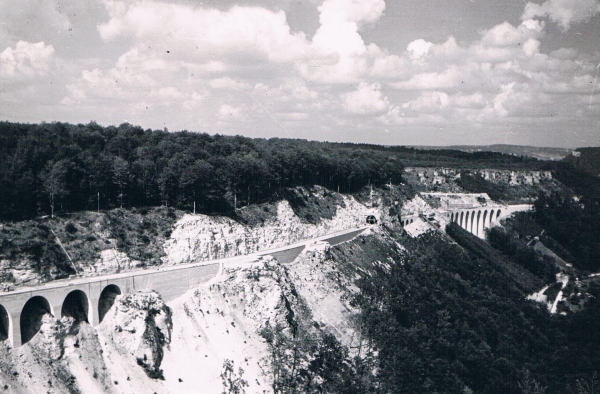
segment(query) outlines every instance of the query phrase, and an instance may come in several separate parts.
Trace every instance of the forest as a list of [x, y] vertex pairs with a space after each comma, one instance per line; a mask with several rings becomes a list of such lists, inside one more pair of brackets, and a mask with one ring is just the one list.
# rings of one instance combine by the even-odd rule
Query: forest
[[102, 127], [94, 123], [74, 125], [62, 123], [32, 125], [1, 122], [0, 130], [0, 220], [19, 220], [52, 213], [125, 207], [170, 206], [184, 210], [231, 215], [240, 206], [276, 199], [285, 188], [318, 184], [342, 192], [353, 192], [368, 184], [399, 183], [404, 169], [395, 152], [370, 149], [364, 146], [277, 139], [264, 140], [235, 136], [212, 135], [187, 132], [152, 131], [128, 124], [118, 126]]
[[461, 168], [536, 168], [544, 165], [534, 159], [488, 152], [469, 153], [447, 150], [425, 151], [402, 147], [390, 147], [364, 144], [334, 143], [289, 139], [254, 139], [238, 136], [211, 135], [186, 131], [174, 132], [146, 129], [126, 123], [117, 126], [102, 127], [94, 122], [76, 125], [65, 123], [24, 124], [0, 121], [0, 220], [20, 220], [50, 214], [83, 210], [103, 210], [119, 207], [171, 206], [186, 211], [232, 215], [238, 207], [280, 198], [283, 190], [290, 187], [319, 185], [345, 193], [355, 192], [368, 184], [401, 183], [404, 165], [445, 165]]

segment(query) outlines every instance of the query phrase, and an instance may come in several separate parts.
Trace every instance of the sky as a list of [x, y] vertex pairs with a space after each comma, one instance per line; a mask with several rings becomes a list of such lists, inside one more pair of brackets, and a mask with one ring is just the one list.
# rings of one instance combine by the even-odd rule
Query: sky
[[600, 0], [347, 0], [22, 0], [15, 2], [0, 0], [0, 120], [30, 123], [57, 121], [88, 124], [91, 120], [105, 126], [129, 123], [152, 129], [181, 130], [265, 138], [273, 137], [399, 145], [483, 145], [499, 143], [556, 147], [600, 146]]

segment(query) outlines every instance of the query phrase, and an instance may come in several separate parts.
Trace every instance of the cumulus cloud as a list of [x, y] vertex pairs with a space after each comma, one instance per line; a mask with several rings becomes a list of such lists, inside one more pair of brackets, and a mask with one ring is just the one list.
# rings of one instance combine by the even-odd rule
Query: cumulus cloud
[[325, 0], [322, 5], [318, 7], [320, 14], [320, 21], [322, 25], [330, 23], [348, 22], [363, 23], [371, 23], [377, 21], [382, 15], [386, 6], [384, 0]]
[[441, 109], [446, 108], [450, 103], [450, 98], [448, 94], [444, 92], [438, 91], [432, 92], [425, 92], [421, 94], [418, 98], [409, 102], [403, 104], [402, 107], [403, 109], [416, 111], [424, 113], [433, 113], [437, 112]]
[[309, 62], [298, 66], [300, 71], [305, 78], [325, 83], [356, 83], [368, 76], [387, 77], [398, 75], [402, 71], [403, 63], [400, 57], [388, 53], [383, 49], [373, 43], [366, 45], [359, 31], [363, 25], [377, 22], [385, 10], [385, 2], [381, 0], [325, 0], [322, 5], [318, 7], [320, 14], [320, 26], [317, 30], [307, 51], [303, 53]]
[[275, 62], [293, 61], [301, 56], [301, 51], [309, 45], [303, 33], [292, 34], [283, 11], [275, 12], [262, 8], [236, 6], [226, 11], [212, 9], [194, 8], [177, 4], [169, 4], [147, 0], [133, 3], [114, 1], [105, 1], [111, 17], [108, 22], [99, 26], [100, 35], [106, 42], [126, 37], [132, 37], [153, 47], [158, 47], [175, 57], [183, 57], [194, 60], [211, 58], [217, 54], [221, 56], [232, 54], [238, 56], [242, 54], [251, 59], [258, 54]]
[[37, 76], [45, 75], [48, 71], [49, 65], [55, 51], [53, 45], [46, 45], [43, 41], [36, 43], [31, 43], [23, 41], [18, 41], [15, 48], [9, 47], [0, 53], [0, 78], [17, 81], [31, 78]]
[[240, 106], [241, 107], [234, 107], [228, 104], [224, 104], [219, 107], [219, 119], [222, 121], [239, 121], [243, 116], [244, 108]]
[[[416, 37], [403, 51], [392, 53], [376, 44], [365, 42], [361, 33], [368, 25], [378, 23], [385, 10], [385, 0], [324, 0], [318, 8], [320, 24], [312, 38], [291, 29], [283, 11], [237, 6], [222, 10], [184, 4], [180, 2], [102, 0], [110, 17], [97, 28], [103, 41], [123, 49], [116, 63], [107, 67], [94, 64], [68, 84], [63, 103], [103, 107], [111, 104], [114, 112], [133, 121], [150, 117], [179, 118], [183, 127], [212, 132], [239, 132], [240, 121], [248, 123], [250, 129], [272, 130], [276, 136], [285, 128], [313, 121], [312, 128], [369, 127], [376, 125], [482, 125], [489, 126], [496, 122], [545, 116], [553, 111], [589, 115], [574, 108], [581, 100], [565, 101], [564, 97], [578, 97], [590, 93], [595, 69], [588, 56], [570, 48], [563, 48], [547, 54], [541, 52], [547, 22], [539, 18], [551, 15], [527, 6], [520, 23], [504, 22], [481, 32], [479, 38], [471, 42], [457, 41], [452, 35], [438, 43]], [[538, 6], [545, 9], [558, 0], [549, 0]], [[572, 17], [569, 24], [583, 19]], [[595, 97], [590, 107], [597, 108]]]
[[[224, 116], [222, 110], [252, 105], [262, 117], [268, 112], [290, 121], [307, 119], [306, 111], [320, 112], [335, 107], [362, 114], [384, 111], [387, 99], [381, 96], [380, 86], [361, 82], [369, 78], [392, 78], [400, 74], [405, 62], [400, 56], [393, 55], [374, 44], [365, 45], [359, 30], [366, 24], [377, 22], [385, 10], [385, 2], [381, 0], [326, 0], [318, 7], [321, 25], [311, 41], [302, 33], [291, 33], [284, 11], [273, 11], [262, 8], [234, 6], [227, 11], [147, 0], [134, 2], [103, 0], [110, 19], [97, 28], [104, 42], [116, 42], [130, 47], [109, 70], [105, 68], [84, 71], [77, 81], [67, 86], [68, 95], [62, 99], [64, 104], [104, 102], [108, 97], [125, 102], [138, 99], [137, 107], [154, 107], [180, 101], [186, 109], [196, 105], [213, 108], [206, 110], [221, 121], [231, 120], [237, 112], [232, 110], [229, 116]], [[360, 84], [357, 91], [344, 93], [345, 103], [336, 103], [341, 98], [339, 89], [333, 94], [326, 87], [321, 94], [307, 86], [307, 82], [328, 86], [332, 84]], [[169, 86], [174, 96], [166, 99], [160, 89]], [[360, 101], [361, 95], [377, 98], [373, 103]]]
[[566, 47], [546, 55], [540, 52], [540, 41], [544, 36], [544, 21], [526, 19], [517, 25], [504, 22], [482, 32], [479, 40], [459, 45], [453, 37], [440, 44], [428, 42], [422, 39], [411, 42], [404, 53], [409, 73], [388, 85], [400, 91], [407, 92], [421, 91], [418, 96], [402, 103], [391, 103], [387, 114], [378, 120], [390, 124], [406, 124], [408, 118], [416, 117], [425, 122], [431, 121], [439, 124], [439, 117], [451, 122], [471, 121], [481, 123], [494, 123], [499, 118], [521, 118], [545, 116], [549, 113], [563, 111], [568, 106], [575, 114], [574, 101], [568, 103], [555, 93], [590, 94], [594, 76], [594, 65], [578, 57], [578, 52]]
[[385, 2], [381, 0], [325, 0], [322, 5], [318, 7], [320, 14], [320, 26], [313, 39], [313, 44], [319, 49], [325, 51], [336, 52], [342, 56], [348, 56], [354, 54], [361, 54], [366, 52], [366, 47], [361, 36], [358, 32], [359, 28], [359, 24], [376, 22], [379, 19], [385, 8]]
[[433, 44], [422, 39], [418, 39], [408, 44], [407, 49], [409, 54], [412, 59], [420, 59], [426, 55], [429, 51]]
[[527, 2], [522, 18], [524, 20], [539, 17], [547, 17], [552, 21], [558, 24], [564, 31], [569, 30], [572, 24], [587, 21], [595, 15], [600, 12], [600, 3], [596, 0], [548, 0], [541, 4]]
[[529, 39], [534, 39], [540, 37], [544, 27], [543, 23], [532, 19], [527, 19], [518, 26], [514, 26], [507, 22], [502, 23], [484, 32], [481, 41], [483, 45], [498, 47], [514, 46]]
[[363, 82], [359, 86], [357, 90], [342, 95], [344, 109], [350, 113], [364, 115], [370, 115], [379, 114], [387, 110], [389, 106], [388, 98], [383, 96], [380, 90], [381, 87], [379, 83], [369, 84]]

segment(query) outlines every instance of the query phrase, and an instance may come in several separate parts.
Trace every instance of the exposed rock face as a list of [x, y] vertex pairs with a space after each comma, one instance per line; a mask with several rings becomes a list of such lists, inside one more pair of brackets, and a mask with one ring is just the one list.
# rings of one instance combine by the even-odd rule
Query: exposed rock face
[[245, 226], [228, 218], [199, 215], [186, 215], [176, 223], [170, 239], [165, 244], [166, 257], [164, 258], [168, 264], [176, 264], [209, 260], [248, 254], [263, 250], [280, 247], [299, 241], [354, 227], [362, 223], [366, 212], [366, 207], [350, 197], [344, 197], [344, 207], [338, 207], [336, 214], [330, 219], [322, 219], [316, 225], [304, 222], [297, 217], [287, 201], [277, 202], [277, 215], [260, 225], [253, 227]]
[[402, 218], [410, 216], [415, 216], [421, 214], [426, 214], [433, 211], [433, 210], [425, 200], [418, 195], [412, 199], [406, 202], [402, 207], [401, 214]]
[[103, 250], [100, 253], [100, 259], [96, 261], [92, 267], [94, 268], [94, 273], [99, 273], [103, 274], [117, 272], [126, 271], [140, 266], [140, 261], [130, 259], [125, 253], [112, 248]]
[[270, 392], [271, 380], [267, 371], [270, 367], [268, 347], [260, 333], [267, 327], [282, 327], [285, 332], [290, 332], [296, 328], [303, 315], [307, 313], [289, 276], [286, 268], [273, 259], [257, 263], [224, 268], [220, 276], [173, 302], [174, 316], [173, 342], [165, 355], [165, 374], [166, 384], [177, 379], [183, 380], [171, 392], [196, 392], [198, 386], [203, 393], [223, 393], [222, 373], [224, 360], [233, 360], [236, 368], [241, 367], [248, 384], [247, 393]]
[[108, 339], [115, 348], [121, 352], [133, 356], [137, 362], [151, 378], [159, 378], [163, 376], [160, 368], [164, 353], [164, 347], [170, 343], [172, 326], [171, 310], [162, 300], [159, 294], [152, 292], [119, 296], [115, 299], [115, 303], [104, 319], [99, 329], [104, 338]]
[[15, 349], [10, 349], [4, 346], [0, 350], [0, 369], [6, 373], [0, 375], [0, 389], [4, 388], [5, 392], [25, 393], [112, 393], [110, 377], [106, 372], [106, 366], [99, 350], [100, 346], [95, 330], [86, 323], [78, 323], [68, 317], [57, 319], [47, 313], [42, 318], [42, 323], [39, 331], [27, 344]]
[[460, 187], [455, 183], [460, 177], [460, 170], [445, 168], [432, 168], [412, 167], [408, 167], [404, 170], [406, 171], [405, 179], [411, 184], [416, 186], [421, 190], [430, 190], [436, 187], [439, 191], [450, 192], [461, 192]]
[[[411, 184], [419, 184], [427, 190], [434, 187], [438, 187], [440, 191], [453, 192], [461, 192], [455, 182], [460, 179], [461, 174], [464, 170], [448, 168], [432, 168], [410, 167], [406, 168], [407, 178]], [[493, 183], [514, 186], [522, 186], [524, 185], [533, 186], [545, 181], [549, 181], [553, 179], [550, 171], [518, 171], [485, 169], [473, 171], [472, 174], [476, 174]]]
[[540, 182], [553, 179], [550, 171], [519, 171], [497, 170], [481, 170], [476, 172], [485, 179], [494, 183], [503, 184], [507, 184], [511, 186], [515, 186], [528, 185], [532, 186], [540, 183]]
[[296, 291], [310, 309], [313, 319], [322, 327], [331, 331], [342, 344], [352, 349], [357, 347], [355, 342], [359, 336], [353, 322], [358, 310], [350, 305], [351, 295], [359, 289], [353, 283], [356, 278], [355, 266], [342, 264], [333, 259], [330, 246], [326, 243], [317, 243], [307, 248], [297, 259], [294, 263], [287, 266], [290, 280], [294, 283]]
[[[164, 254], [163, 243], [170, 236], [172, 224], [183, 214], [165, 206], [148, 209], [116, 209], [103, 213], [89, 212], [75, 212], [67, 218], [59, 217], [0, 224], [0, 288], [4, 285], [16, 286], [27, 285], [35, 285], [56, 279], [65, 278], [77, 272], [88, 276], [111, 273], [142, 267], [161, 264], [161, 258]], [[65, 248], [58, 246], [57, 237]]]

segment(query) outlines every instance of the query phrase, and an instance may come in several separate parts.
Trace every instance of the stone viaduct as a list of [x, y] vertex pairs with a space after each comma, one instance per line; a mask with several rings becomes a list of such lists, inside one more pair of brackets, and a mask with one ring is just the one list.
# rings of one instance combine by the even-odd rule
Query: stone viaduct
[[[450, 222], [455, 222], [464, 229], [477, 236], [483, 238], [485, 234], [485, 229], [498, 225], [500, 220], [510, 216], [515, 212], [531, 210], [531, 205], [527, 204], [521, 204], [517, 205], [512, 205], [485, 207], [464, 209], [459, 209], [436, 213], [436, 219], [441, 217]], [[412, 215], [402, 218], [402, 222], [403, 226], [409, 225], [424, 215]]]
[[[406, 226], [421, 218], [447, 222], [455, 222], [464, 229], [477, 236], [483, 238], [485, 235], [485, 229], [498, 225], [500, 220], [510, 216], [515, 212], [531, 210], [532, 206], [528, 204], [505, 205], [494, 202], [485, 194], [431, 193], [422, 194], [428, 199], [437, 198], [440, 206], [407, 215], [401, 218], [402, 225]], [[461, 198], [460, 202], [456, 202], [456, 198]], [[454, 202], [450, 199], [454, 197]]]
[[198, 285], [206, 282], [216, 276], [223, 264], [230, 262], [256, 261], [264, 256], [271, 255], [282, 263], [291, 263], [309, 244], [319, 241], [335, 245], [353, 238], [364, 231], [366, 227], [361, 227], [335, 233], [275, 249], [263, 251], [249, 255], [233, 257], [226, 259], [141, 270], [102, 276], [88, 277], [54, 281], [40, 286], [19, 289], [6, 293], [0, 294], [0, 340], [8, 340], [14, 348], [29, 341], [40, 330], [43, 315], [49, 313], [57, 318], [69, 316], [79, 321], [85, 321], [94, 326], [100, 323], [113, 304], [117, 295], [153, 290], [160, 294], [167, 303]]
[[523, 211], [527, 211], [531, 210], [531, 205], [527, 204], [521, 204], [519, 205], [511, 205], [492, 207], [486, 207], [475, 209], [458, 210], [447, 212], [446, 216], [451, 222], [455, 222], [464, 229], [479, 237], [484, 237], [485, 233], [485, 229], [490, 228], [498, 224], [500, 220], [509, 216], [516, 212]]

